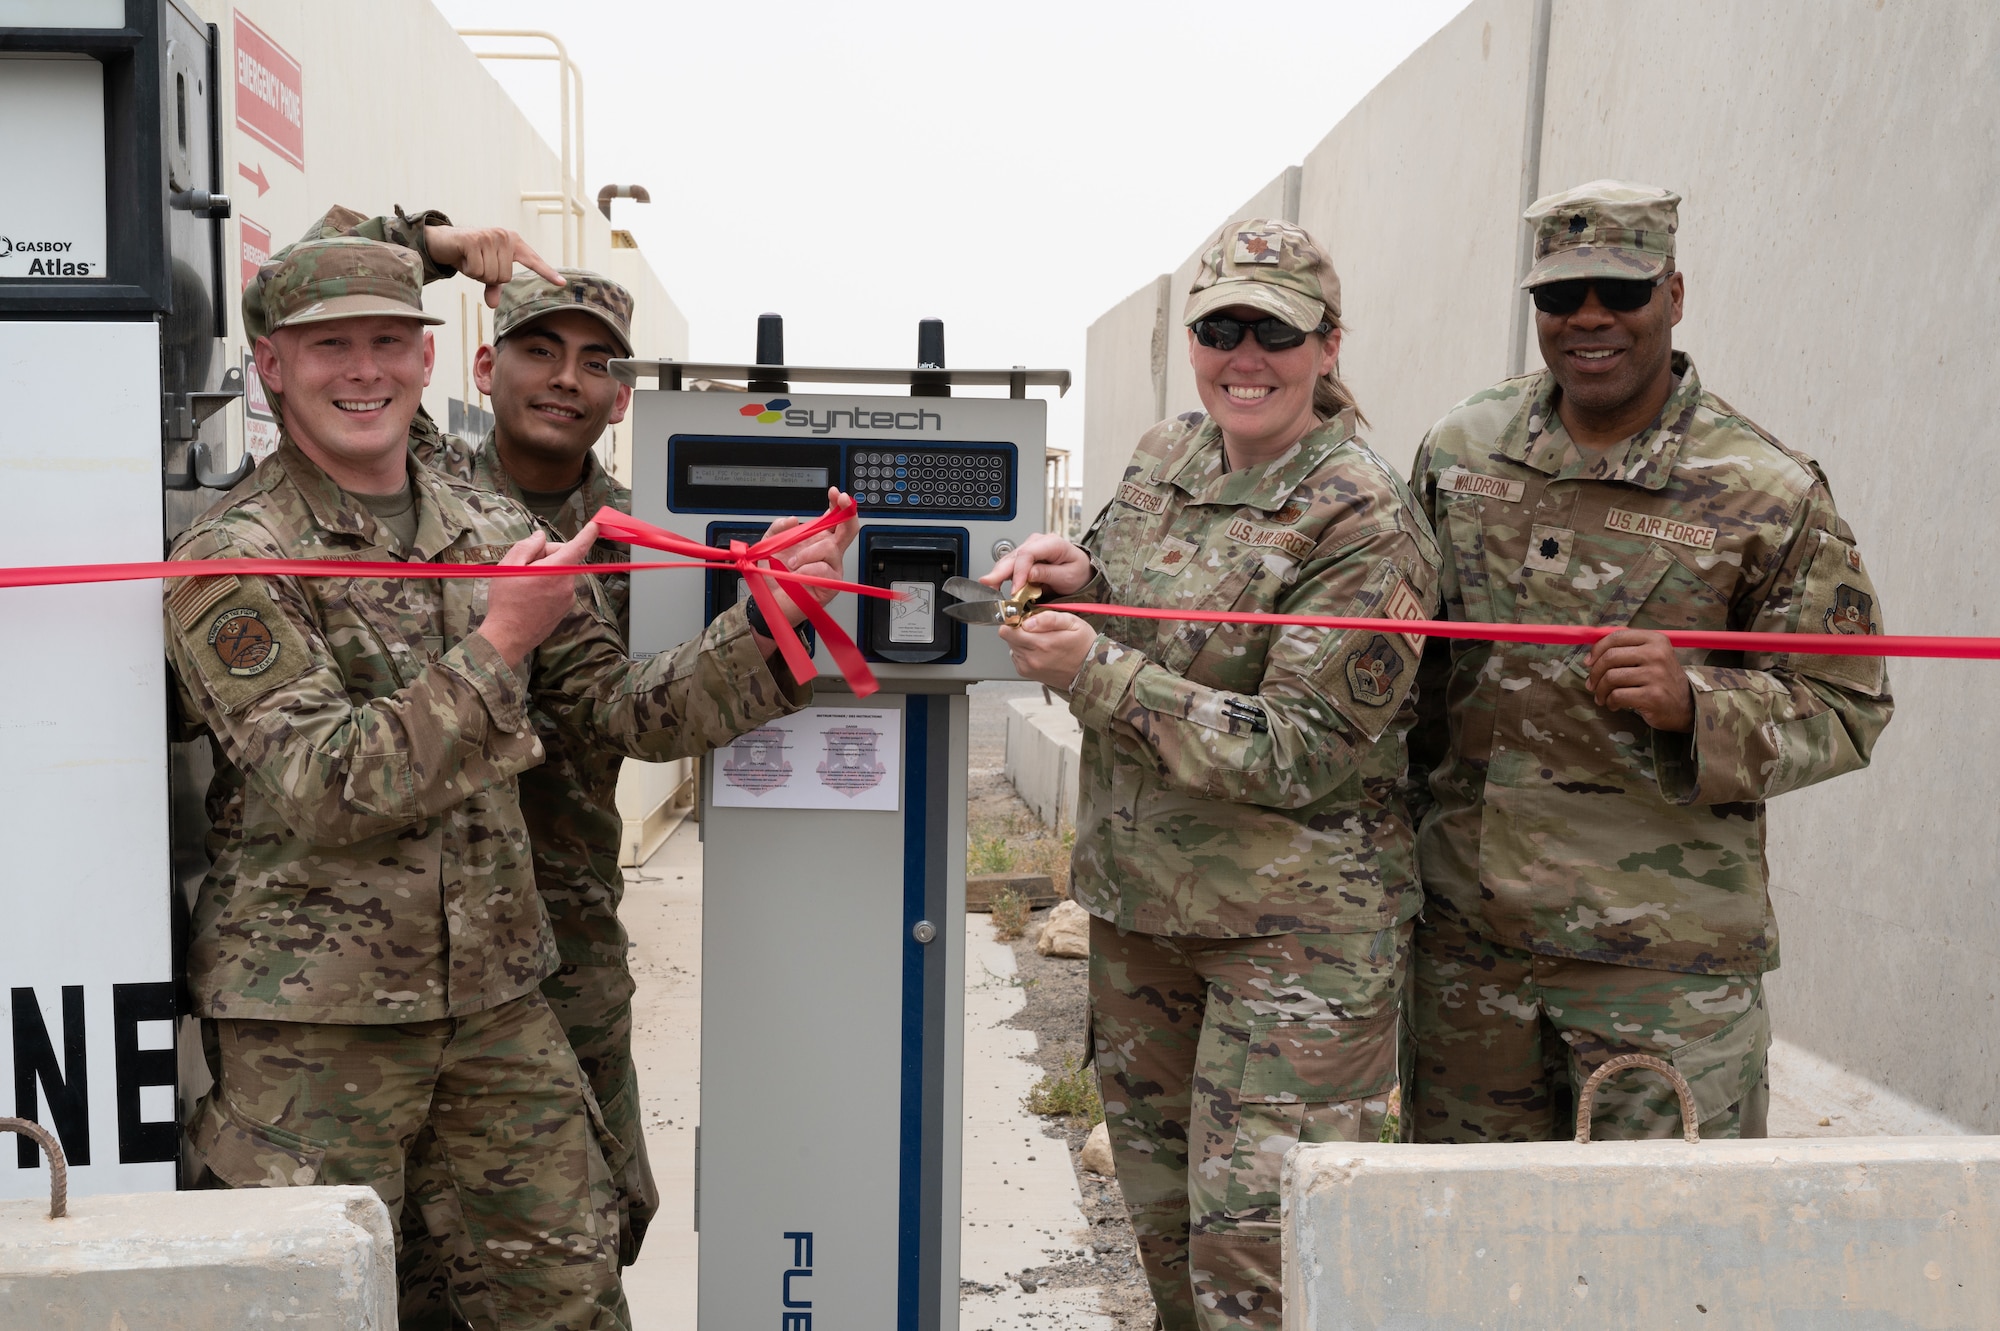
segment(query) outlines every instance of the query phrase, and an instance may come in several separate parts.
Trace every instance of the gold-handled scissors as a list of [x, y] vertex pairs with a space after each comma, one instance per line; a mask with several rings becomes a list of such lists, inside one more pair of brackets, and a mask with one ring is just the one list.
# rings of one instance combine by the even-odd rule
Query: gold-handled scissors
[[1036, 604], [1045, 591], [1041, 585], [1032, 583], [1017, 584], [1013, 592], [1003, 597], [997, 590], [966, 577], [952, 577], [943, 584], [944, 593], [956, 600], [943, 607], [945, 614], [960, 621], [975, 624], [1017, 626], [1030, 614], [1043, 607]]

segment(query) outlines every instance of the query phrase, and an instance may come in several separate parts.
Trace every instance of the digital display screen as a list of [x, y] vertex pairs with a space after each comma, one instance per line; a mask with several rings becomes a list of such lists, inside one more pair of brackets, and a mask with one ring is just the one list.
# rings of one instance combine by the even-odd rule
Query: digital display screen
[[796, 466], [791, 467], [702, 464], [691, 464], [686, 471], [689, 483], [696, 486], [824, 489], [830, 485], [830, 471], [824, 467]]

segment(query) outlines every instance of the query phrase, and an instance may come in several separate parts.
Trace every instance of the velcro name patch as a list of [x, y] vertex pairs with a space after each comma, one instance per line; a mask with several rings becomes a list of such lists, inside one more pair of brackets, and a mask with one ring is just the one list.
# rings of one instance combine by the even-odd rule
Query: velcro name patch
[[1117, 493], [1117, 498], [1119, 502], [1152, 514], [1163, 512], [1167, 504], [1167, 495], [1151, 491], [1133, 482], [1128, 481], [1121, 484]]
[[1489, 498], [1496, 498], [1508, 503], [1517, 503], [1524, 497], [1525, 485], [1522, 481], [1474, 472], [1453, 466], [1440, 473], [1438, 483], [1440, 489], [1448, 493], [1473, 495]]
[[1231, 539], [1241, 544], [1280, 550], [1301, 561], [1311, 555], [1315, 543], [1303, 534], [1289, 528], [1261, 526], [1238, 516], [1227, 525], [1226, 532]]
[[1603, 524], [1606, 530], [1651, 538], [1703, 550], [1713, 550], [1718, 533], [1716, 528], [1695, 525], [1656, 515], [1637, 513], [1619, 509], [1610, 509]]

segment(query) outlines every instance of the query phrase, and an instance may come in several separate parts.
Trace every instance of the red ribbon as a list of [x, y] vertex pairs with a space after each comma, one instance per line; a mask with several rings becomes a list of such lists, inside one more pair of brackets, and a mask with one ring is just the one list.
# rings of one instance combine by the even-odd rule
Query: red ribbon
[[734, 540], [728, 550], [713, 549], [605, 507], [594, 517], [603, 536], [691, 557], [681, 561], [558, 565], [502, 565], [340, 560], [216, 559], [0, 568], [0, 588], [63, 585], [240, 574], [305, 577], [476, 578], [594, 574], [668, 568], [732, 569], [744, 577], [795, 680], [804, 683], [818, 676], [811, 657], [778, 602], [772, 584], [777, 583], [820, 633], [851, 689], [862, 698], [879, 691], [879, 683], [849, 635], [803, 587], [821, 587], [891, 600], [903, 598], [889, 589], [793, 572], [776, 560], [779, 552], [840, 524], [856, 511], [852, 501], [807, 523], [749, 545]]
[[[1244, 623], [1317, 627], [1345, 630], [1385, 630], [1433, 637], [1553, 645], [1588, 645], [1622, 630], [1621, 626], [1581, 625], [1522, 625], [1464, 621], [1414, 621], [1348, 617], [1127, 607], [1108, 604], [1055, 602], [1043, 608], [1084, 615], [1218, 623]], [[1663, 634], [1675, 648], [1757, 653], [2000, 660], [2000, 638], [1903, 635], [1856, 635], [1731, 631], [1665, 630]]]
[[[817, 631], [851, 689], [861, 698], [879, 691], [879, 684], [854, 642], [813, 595], [802, 592], [797, 584], [808, 579], [789, 573], [775, 558], [781, 551], [841, 524], [856, 512], [851, 498], [811, 521], [748, 545], [734, 539], [727, 550], [715, 549], [644, 522], [606, 506], [593, 517], [603, 535], [615, 540], [687, 556], [713, 566], [732, 567], [743, 577], [796, 681], [805, 682], [817, 677], [809, 653], [781, 609], [770, 579], [778, 578], [786, 596], [800, 609]], [[885, 589], [836, 582], [840, 588], [899, 600], [901, 596]]]

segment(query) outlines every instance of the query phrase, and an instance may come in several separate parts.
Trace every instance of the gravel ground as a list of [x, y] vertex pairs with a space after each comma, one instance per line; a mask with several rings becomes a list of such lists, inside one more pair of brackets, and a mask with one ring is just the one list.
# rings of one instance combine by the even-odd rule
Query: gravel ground
[[[1137, 1258], [1133, 1235], [1117, 1182], [1082, 1170], [1077, 1160], [1089, 1129], [1045, 1118], [1043, 1133], [1064, 1143], [1077, 1176], [1095, 1258], [1060, 1261], [1018, 1273], [1018, 1278], [1042, 1288], [1102, 1287], [1102, 1308], [1120, 1331], [1147, 1331], [1155, 1325], [1154, 1305]], [[1036, 1063], [1048, 1074], [1061, 1078], [1076, 1069], [1083, 1055], [1088, 1007], [1086, 961], [1039, 956], [1032, 945], [1048, 912], [1037, 911], [1023, 937], [1013, 943], [1019, 977], [1026, 997], [1024, 1009], [1009, 1023], [1037, 1036]], [[1037, 694], [1037, 685], [983, 684], [971, 689], [971, 740], [968, 823], [973, 836], [1003, 833], [1016, 843], [1044, 840], [1048, 834], [1004, 777], [1004, 708], [1007, 697]]]

